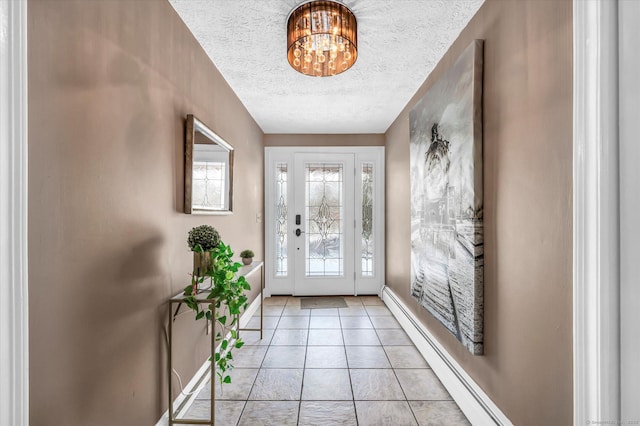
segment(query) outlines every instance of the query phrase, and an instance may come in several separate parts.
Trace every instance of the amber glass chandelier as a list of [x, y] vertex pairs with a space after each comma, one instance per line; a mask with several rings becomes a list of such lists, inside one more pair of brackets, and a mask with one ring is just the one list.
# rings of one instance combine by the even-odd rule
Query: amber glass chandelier
[[299, 5], [290, 13], [287, 23], [287, 37], [288, 61], [295, 70], [310, 76], [330, 76], [338, 74], [347, 70], [354, 64], [357, 58], [357, 23], [354, 15], [351, 10], [337, 1], [319, 0], [311, 0]]

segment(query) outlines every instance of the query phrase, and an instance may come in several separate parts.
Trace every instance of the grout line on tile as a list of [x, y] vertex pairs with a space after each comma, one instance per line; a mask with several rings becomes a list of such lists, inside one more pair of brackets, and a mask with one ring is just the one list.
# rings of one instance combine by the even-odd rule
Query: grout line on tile
[[358, 414], [356, 409], [355, 400], [355, 394], [352, 380], [351, 375], [349, 360], [346, 349], [347, 345], [346, 344], [346, 340], [344, 334], [344, 329], [341, 321], [341, 331], [343, 342], [343, 350], [345, 355], [345, 359], [347, 367], [350, 385], [351, 390], [352, 394], [352, 401], [355, 419], [357, 426], [359, 424], [358, 419]]
[[298, 425], [300, 421], [300, 417], [303, 392], [304, 390], [304, 385], [306, 370], [306, 362], [308, 351], [309, 344], [308, 346], [310, 331], [310, 324], [311, 320], [309, 315], [309, 320], [307, 323], [307, 336], [305, 348], [305, 356], [303, 364], [302, 373], [302, 380], [298, 404], [298, 408], [297, 419], [296, 424]]
[[243, 401], [243, 406], [239, 416], [236, 422], [236, 426], [238, 426], [240, 422], [240, 418], [241, 419], [244, 412], [245, 411], [248, 400], [248, 396], [247, 395], [247, 400]]
[[[386, 351], [378, 333], [378, 329], [374, 327], [374, 329], [384, 353], [390, 366], [394, 376], [395, 377], [402, 392], [404, 396], [404, 400], [409, 407], [412, 415], [416, 423], [416, 426], [420, 424], [410, 404], [404, 389], [402, 385], [397, 376], [395, 369]], [[366, 315], [369, 315], [368, 310]], [[368, 319], [371, 321], [371, 318]], [[372, 323], [373, 325], [373, 320]], [[413, 346], [413, 341], [412, 344]]]

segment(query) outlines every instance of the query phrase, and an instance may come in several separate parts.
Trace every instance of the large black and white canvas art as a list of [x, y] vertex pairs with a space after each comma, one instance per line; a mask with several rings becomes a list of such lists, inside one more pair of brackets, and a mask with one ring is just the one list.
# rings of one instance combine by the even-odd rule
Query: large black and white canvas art
[[482, 99], [483, 40], [475, 40], [449, 69], [432, 85], [410, 113], [411, 239], [411, 295], [437, 319], [472, 353], [478, 355], [483, 353], [483, 244]]

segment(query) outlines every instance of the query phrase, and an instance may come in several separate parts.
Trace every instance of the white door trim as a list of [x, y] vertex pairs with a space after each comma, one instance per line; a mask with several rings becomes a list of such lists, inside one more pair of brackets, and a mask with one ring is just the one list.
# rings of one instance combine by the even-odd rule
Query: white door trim
[[620, 415], [619, 336], [619, 267], [618, 82], [617, 1], [605, 0], [584, 1], [573, 0], [573, 15], [574, 64], [573, 69], [573, 206], [574, 248], [573, 273], [574, 425], [584, 425], [588, 422], [617, 421]]
[[27, 254], [27, 116], [27, 1], [0, 0], [0, 424], [26, 426], [29, 422], [29, 376], [27, 275], [28, 271]]

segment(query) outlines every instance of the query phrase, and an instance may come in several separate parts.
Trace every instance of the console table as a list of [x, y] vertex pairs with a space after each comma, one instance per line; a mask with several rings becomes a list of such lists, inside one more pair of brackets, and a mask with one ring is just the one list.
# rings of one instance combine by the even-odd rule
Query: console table
[[[211, 394], [211, 411], [209, 420], [180, 418], [174, 418], [173, 396], [171, 382], [173, 367], [172, 369], [173, 341], [173, 324], [185, 298], [183, 291], [169, 299], [168, 343], [168, 398], [169, 406], [168, 410], [170, 426], [177, 424], [194, 424], [215, 426], [215, 384], [216, 378], [215, 371], [211, 370], [210, 386]], [[241, 328], [237, 325], [238, 337], [241, 331], [259, 331], [261, 340], [263, 337], [263, 312], [264, 270], [262, 261], [253, 261], [251, 264], [243, 266], [239, 269], [237, 275], [247, 278], [259, 272], [260, 274], [260, 292], [258, 297], [260, 297], [260, 328]], [[197, 293], [196, 298], [197, 303], [202, 304], [209, 304], [212, 311], [212, 318], [215, 318], [215, 305], [218, 300], [205, 298], [209, 292], [208, 290], [202, 290]], [[214, 358], [216, 344], [215, 335], [215, 324], [212, 323], [210, 335], [210, 351], [211, 359]], [[173, 310], [173, 305], [178, 305], [174, 313]]]

